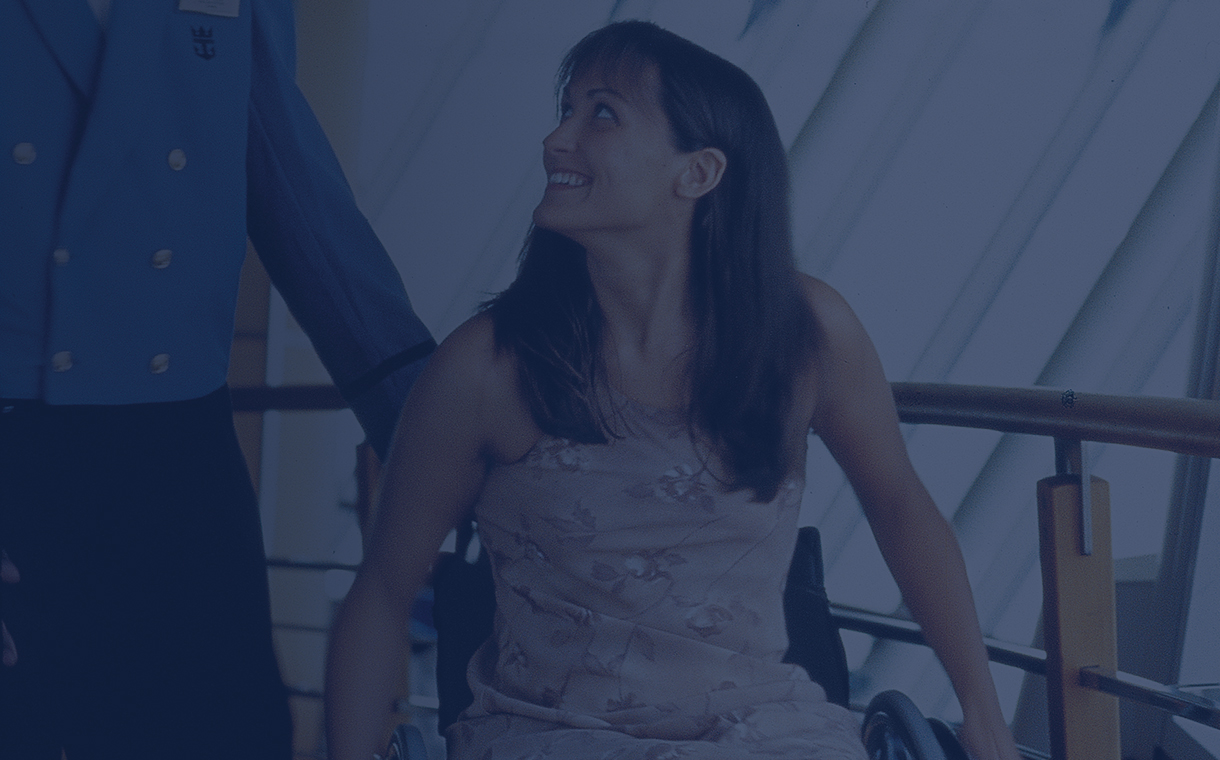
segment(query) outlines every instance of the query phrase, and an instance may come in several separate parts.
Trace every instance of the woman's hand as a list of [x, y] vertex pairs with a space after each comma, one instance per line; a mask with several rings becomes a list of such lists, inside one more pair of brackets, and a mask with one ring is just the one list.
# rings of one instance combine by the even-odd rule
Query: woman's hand
[[1021, 760], [1010, 730], [1001, 715], [986, 717], [975, 715], [966, 715], [958, 731], [958, 737], [972, 760]]

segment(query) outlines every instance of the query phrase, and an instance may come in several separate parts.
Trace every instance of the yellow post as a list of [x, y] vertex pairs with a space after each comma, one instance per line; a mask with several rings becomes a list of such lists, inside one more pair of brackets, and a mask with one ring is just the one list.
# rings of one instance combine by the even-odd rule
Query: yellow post
[[1079, 669], [1095, 665], [1112, 671], [1117, 669], [1115, 602], [1115, 590], [1110, 535], [1109, 485], [1103, 480], [1091, 477], [1091, 552], [1086, 554], [1081, 539], [1085, 532], [1079, 475], [1067, 474], [1042, 479], [1038, 484], [1039, 523], [1047, 668], [1047, 688], [1051, 752], [1054, 760], [1120, 760], [1119, 714], [1118, 699], [1080, 686]]

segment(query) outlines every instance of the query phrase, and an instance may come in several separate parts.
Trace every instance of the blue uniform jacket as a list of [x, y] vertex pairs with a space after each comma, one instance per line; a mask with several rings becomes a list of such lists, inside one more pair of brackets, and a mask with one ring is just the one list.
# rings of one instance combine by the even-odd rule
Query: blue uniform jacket
[[84, 0], [0, 0], [0, 326], [0, 397], [41, 398], [52, 404], [123, 404], [197, 398], [221, 386], [226, 378], [239, 276], [248, 234], [269, 273], [378, 449], [383, 453], [403, 398], [433, 342], [411, 307], [396, 270], [359, 209], [325, 137], [296, 84], [292, 0], [114, 0], [105, 34]]

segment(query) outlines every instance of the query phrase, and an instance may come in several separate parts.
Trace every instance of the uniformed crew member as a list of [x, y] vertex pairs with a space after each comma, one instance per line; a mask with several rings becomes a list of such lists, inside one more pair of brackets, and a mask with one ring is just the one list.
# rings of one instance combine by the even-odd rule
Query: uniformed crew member
[[413, 311], [394, 267], [358, 209], [324, 135], [294, 82], [294, 34], [290, 0], [0, 0], [0, 542], [20, 572], [20, 583], [3, 585], [3, 616], [16, 642], [17, 663], [0, 671], [0, 757], [28, 760], [71, 758], [289, 758], [292, 738], [286, 698], [272, 649], [264, 559], [256, 503], [233, 430], [225, 383], [239, 276], [248, 237], [379, 452], [384, 453], [403, 398], [434, 343]]

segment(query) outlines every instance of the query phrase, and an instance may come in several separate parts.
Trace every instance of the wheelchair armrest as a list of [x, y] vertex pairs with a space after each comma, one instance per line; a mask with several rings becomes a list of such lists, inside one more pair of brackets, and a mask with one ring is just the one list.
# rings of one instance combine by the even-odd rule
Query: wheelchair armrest
[[783, 602], [789, 647], [783, 661], [801, 665], [813, 680], [824, 687], [829, 701], [847, 707], [849, 698], [847, 661], [840, 633], [832, 618], [824, 586], [820, 536], [816, 527], [806, 526], [798, 531], [797, 544], [789, 567]]

